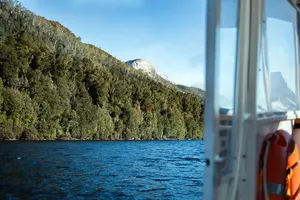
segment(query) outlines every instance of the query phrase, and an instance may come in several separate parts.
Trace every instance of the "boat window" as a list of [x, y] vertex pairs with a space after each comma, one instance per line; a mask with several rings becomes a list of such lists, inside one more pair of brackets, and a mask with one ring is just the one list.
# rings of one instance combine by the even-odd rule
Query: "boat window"
[[232, 172], [234, 146], [235, 142], [232, 130], [232, 116], [234, 113], [233, 109], [234, 107], [234, 94], [235, 74], [236, 68], [237, 46], [237, 33], [238, 35], [237, 26], [238, 16], [237, 12], [238, 8], [238, 4], [237, 0], [229, 0], [225, 1], [221, 1], [221, 17], [220, 21], [221, 23], [220, 36], [219, 63], [220, 75], [217, 77], [219, 82], [219, 102], [221, 109], [220, 125], [219, 130], [219, 135], [217, 143], [215, 147], [218, 151], [218, 154], [223, 161], [219, 164], [218, 169], [220, 177], [228, 174]]
[[231, 115], [234, 104], [234, 91], [235, 71], [236, 67], [237, 47], [236, 49], [237, 43], [237, 16], [238, 4], [236, 0], [231, 0], [227, 1], [221, 1], [221, 18], [220, 41], [220, 58], [219, 63], [220, 69], [219, 74], [220, 72], [219, 81], [219, 99], [220, 107], [224, 110], [230, 111], [222, 114], [226, 114]]
[[260, 113], [268, 112], [271, 109], [268, 109], [268, 105], [270, 106], [270, 102], [268, 103], [267, 99], [269, 99], [268, 93], [266, 91], [266, 79], [268, 79], [267, 75], [269, 72], [268, 70], [263, 63], [263, 56], [261, 54], [259, 61], [258, 72], [258, 76], [257, 95], [257, 112]]
[[264, 28], [263, 28], [265, 36], [262, 41], [262, 54], [261, 63], [258, 74], [258, 79], [259, 79], [257, 100], [258, 110], [263, 109], [268, 109], [268, 111], [279, 112], [296, 110], [296, 94], [295, 96], [296, 84], [295, 72], [296, 66], [296, 39], [295, 35], [296, 19], [296, 10], [287, 0], [266, 0], [266, 19]]

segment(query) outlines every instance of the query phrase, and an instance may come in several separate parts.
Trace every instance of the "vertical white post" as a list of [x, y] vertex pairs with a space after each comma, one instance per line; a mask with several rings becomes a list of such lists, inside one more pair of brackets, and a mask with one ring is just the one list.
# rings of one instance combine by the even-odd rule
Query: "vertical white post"
[[[295, 17], [296, 21], [296, 25], [294, 25], [294, 29], [295, 47], [295, 66], [296, 64], [295, 69], [296, 87], [296, 92], [295, 90], [296, 98], [296, 102], [297, 106], [296, 109], [299, 110], [300, 110], [300, 77], [299, 54], [299, 48], [300, 42], [299, 44], [300, 38], [298, 37], [300, 37], [299, 33], [300, 29], [300, 20], [299, 22], [300, 15], [298, 11]], [[295, 24], [294, 22], [293, 24]], [[298, 115], [297, 117], [299, 117]]]
[[214, 199], [214, 179], [218, 177], [218, 174], [215, 174], [214, 160], [215, 152], [215, 143], [215, 134], [218, 134], [219, 121], [218, 117], [219, 113], [219, 105], [218, 101], [219, 85], [218, 81], [219, 73], [219, 45], [220, 13], [220, 0], [207, 0], [207, 9], [206, 42], [206, 83], [205, 106], [205, 128], [204, 126], [205, 134], [205, 152], [207, 160], [207, 164], [205, 168], [204, 183], [204, 199], [210, 200]]
[[246, 86], [245, 90], [246, 92], [245, 97], [244, 110], [244, 114], [240, 116], [244, 119], [244, 125], [242, 130], [241, 128], [237, 134], [244, 134], [244, 139], [243, 146], [244, 144], [243, 153], [239, 156], [241, 156], [242, 166], [240, 173], [240, 177], [239, 184], [241, 188], [240, 194], [247, 194], [247, 199], [256, 199], [256, 194], [257, 160], [257, 125], [257, 85], [258, 79], [257, 77], [258, 67], [260, 63], [261, 49], [261, 41], [265, 7], [265, 0], [251, 0], [250, 19], [250, 27], [249, 32], [250, 36], [249, 41], [249, 47], [247, 77], [244, 81]]

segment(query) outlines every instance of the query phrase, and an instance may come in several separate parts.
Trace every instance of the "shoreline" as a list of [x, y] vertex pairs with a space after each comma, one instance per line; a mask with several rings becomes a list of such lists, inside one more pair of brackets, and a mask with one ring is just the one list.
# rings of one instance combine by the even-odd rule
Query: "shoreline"
[[23, 142], [37, 142], [56, 141], [56, 142], [61, 141], [78, 141], [93, 142], [97, 141], [102, 142], [108, 142], [125, 141], [137, 141], [135, 142], [142, 141], [202, 141], [205, 139], [185, 139], [181, 140], [177, 139], [163, 139], [159, 140], [155, 139], [151, 140], [152, 139], [146, 140], [128, 140], [124, 139], [112, 140], [95, 140], [81, 139], [77, 139], [74, 138], [70, 139], [31, 139], [33, 140], [29, 139], [25, 140], [19, 139], [8, 139], [0, 140], [0, 142], [14, 142], [18, 141]]

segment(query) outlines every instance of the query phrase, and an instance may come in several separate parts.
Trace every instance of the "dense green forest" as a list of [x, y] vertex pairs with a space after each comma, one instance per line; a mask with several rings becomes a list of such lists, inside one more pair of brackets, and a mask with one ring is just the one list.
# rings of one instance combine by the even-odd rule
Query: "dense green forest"
[[151, 79], [146, 75], [130, 67], [99, 48], [84, 43], [66, 28], [57, 22], [50, 21], [33, 13], [21, 6], [20, 2], [9, 0], [0, 0], [0, 139], [84, 139], [89, 140], [98, 139], [105, 140], [140, 139], [203, 139], [203, 100], [192, 93], [184, 93], [177, 88], [168, 87]]

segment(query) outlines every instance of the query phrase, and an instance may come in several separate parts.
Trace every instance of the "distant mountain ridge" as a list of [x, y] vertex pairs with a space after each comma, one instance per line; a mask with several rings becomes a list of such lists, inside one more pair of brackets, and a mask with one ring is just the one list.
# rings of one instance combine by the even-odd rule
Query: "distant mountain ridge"
[[191, 87], [178, 84], [177, 83], [177, 87], [184, 92], [189, 93], [195, 94], [196, 95], [198, 99], [202, 101], [204, 99], [205, 91], [199, 88], [195, 87]]
[[175, 84], [176, 83], [174, 83], [168, 79], [167, 75], [157, 72], [154, 66], [148, 61], [144, 59], [135, 59], [127, 61], [125, 63], [130, 66], [137, 70], [138, 70], [146, 74], [152, 79], [161, 83], [172, 88], [174, 88]]
[[[174, 86], [181, 91], [185, 93], [190, 93], [196, 95], [198, 99], [202, 102], [204, 100], [205, 90], [201, 89], [200, 87], [194, 86], [188, 86], [180, 84], [176, 84], [176, 83], [170, 81], [166, 75], [162, 75], [157, 72], [155, 68], [150, 62], [143, 59], [135, 59], [127, 61], [125, 63], [130, 66], [137, 70], [138, 70], [146, 74], [151, 78], [168, 86]], [[232, 102], [222, 95], [220, 95], [220, 104], [225, 107], [227, 108], [232, 106]]]
[[137, 70], [138, 70], [146, 74], [151, 78], [156, 81], [160, 82], [168, 86], [176, 87], [177, 88], [181, 91], [186, 93], [190, 93], [195, 94], [201, 101], [204, 97], [204, 90], [201, 89], [196, 87], [192, 87], [186, 86], [179, 84], [177, 84], [173, 82], [168, 79], [167, 75], [158, 73], [153, 65], [148, 61], [144, 59], [134, 59], [132, 60], [126, 61], [125, 63], [130, 66]]

